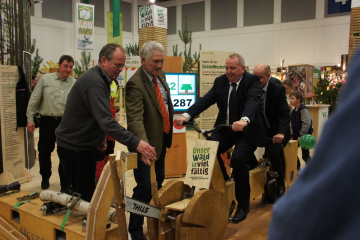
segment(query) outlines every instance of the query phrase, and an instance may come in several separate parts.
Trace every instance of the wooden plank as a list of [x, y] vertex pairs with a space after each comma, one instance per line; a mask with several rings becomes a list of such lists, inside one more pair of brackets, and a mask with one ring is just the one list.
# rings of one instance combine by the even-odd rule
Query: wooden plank
[[254, 199], [258, 196], [262, 194], [264, 191], [264, 187], [266, 183], [267, 178], [266, 174], [269, 170], [269, 167], [267, 167], [263, 169], [259, 168], [254, 169], [249, 172], [249, 180], [251, 192], [250, 195], [250, 199]]
[[[183, 59], [182, 57], [166, 56], [164, 62], [163, 66], [163, 70], [167, 73], [179, 73], [183, 72]], [[173, 138], [177, 135], [179, 134], [173, 134]]]
[[[223, 239], [227, 224], [228, 224], [228, 212], [229, 208], [227, 204], [227, 199], [224, 193], [214, 190], [210, 189], [208, 190], [201, 190], [196, 193], [195, 194], [189, 203], [184, 213], [183, 220], [183, 224], [191, 224], [196, 226], [203, 227], [200, 229], [206, 229], [209, 233], [209, 237], [202, 236], [203, 239], [214, 240]], [[201, 239], [199, 238], [184, 238], [187, 239]]]
[[165, 209], [177, 211], [181, 212], [185, 211], [185, 209], [190, 201], [191, 199], [189, 198], [187, 199], [185, 199], [181, 201], [173, 203], [169, 205], [165, 206]]
[[217, 158], [215, 160], [215, 164], [213, 172], [211, 181], [210, 188], [211, 189], [217, 190], [225, 188], [225, 182], [224, 177], [220, 168], [220, 165]]
[[93, 196], [90, 203], [89, 210], [87, 217], [87, 223], [86, 227], [87, 229], [85, 239], [90, 240], [105, 239], [106, 229], [107, 220], [110, 207], [113, 197], [113, 182], [110, 176], [110, 163], [108, 162], [105, 166], [102, 173], [97, 185]]
[[290, 140], [286, 147], [284, 148], [283, 149], [283, 153], [285, 164], [285, 179], [287, 187], [287, 190], [291, 187], [293, 183], [294, 183], [297, 176], [297, 163], [298, 145], [298, 141], [296, 140]]
[[172, 145], [170, 149], [167, 149], [165, 159], [165, 178], [169, 178], [174, 176], [181, 176], [185, 174], [186, 174], [187, 166], [187, 150], [186, 137], [186, 133], [175, 133], [177, 134], [173, 134], [173, 136]]
[[[124, 190], [123, 184], [121, 180], [122, 178], [122, 173], [119, 177], [116, 162], [116, 156], [115, 154], [111, 154], [110, 156], [109, 154], [109, 159], [111, 170], [111, 174], [113, 182], [114, 195], [115, 199], [115, 204], [116, 214], [118, 221], [118, 235], [120, 240], [128, 240], [128, 233], [127, 229], [126, 218], [125, 207], [120, 207], [123, 202], [124, 198], [123, 199], [124, 194], [123, 190]], [[121, 161], [120, 158], [119, 161]]]
[[19, 231], [7, 222], [4, 218], [0, 217], [0, 236], [1, 236], [8, 240], [27, 240], [27, 238], [23, 235], [22, 235], [20, 231]]

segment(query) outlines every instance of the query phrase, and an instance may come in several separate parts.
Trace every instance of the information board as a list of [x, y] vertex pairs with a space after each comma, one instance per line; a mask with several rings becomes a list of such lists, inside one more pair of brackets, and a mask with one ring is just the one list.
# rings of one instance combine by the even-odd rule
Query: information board
[[166, 73], [166, 81], [169, 87], [173, 105], [174, 107], [174, 111], [185, 111], [192, 105], [196, 102], [196, 89], [197, 73]]

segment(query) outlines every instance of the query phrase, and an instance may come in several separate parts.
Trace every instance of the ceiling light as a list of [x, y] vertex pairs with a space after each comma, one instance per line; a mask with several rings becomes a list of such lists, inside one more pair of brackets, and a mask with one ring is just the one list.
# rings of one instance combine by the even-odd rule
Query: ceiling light
[[155, 3], [155, 0], [148, 0], [152, 3]]

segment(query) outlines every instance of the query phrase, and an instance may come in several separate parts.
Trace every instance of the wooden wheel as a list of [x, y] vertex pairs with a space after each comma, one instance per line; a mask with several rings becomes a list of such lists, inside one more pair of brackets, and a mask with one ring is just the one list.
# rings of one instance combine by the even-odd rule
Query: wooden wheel
[[[182, 198], [183, 192], [187, 192], [189, 193], [191, 192], [191, 188], [187, 185], [184, 184], [184, 182], [176, 180], [171, 180], [161, 188], [158, 192], [160, 203], [161, 208], [164, 209], [165, 206], [182, 200]], [[157, 219], [147, 218], [147, 223], [148, 233], [151, 240], [157, 240], [158, 238], [158, 224], [159, 220]], [[154, 202], [155, 201], [151, 200], [150, 205], [154, 206]]]
[[180, 232], [181, 240], [192, 240], [203, 239], [212, 240], [223, 239], [228, 222], [228, 217], [229, 213], [226, 195], [219, 191], [209, 189], [211, 190], [202, 190], [196, 193], [187, 206], [185, 210], [184, 214], [182, 218], [182, 224]]

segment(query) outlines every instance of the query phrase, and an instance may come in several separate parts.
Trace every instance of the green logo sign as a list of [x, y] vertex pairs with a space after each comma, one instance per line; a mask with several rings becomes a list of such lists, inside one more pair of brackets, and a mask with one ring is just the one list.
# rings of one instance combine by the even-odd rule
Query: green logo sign
[[87, 6], [80, 6], [78, 9], [78, 18], [79, 20], [88, 21], [93, 21], [93, 7]]

